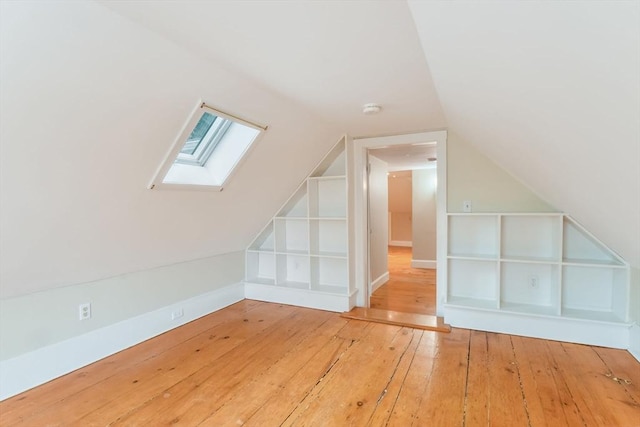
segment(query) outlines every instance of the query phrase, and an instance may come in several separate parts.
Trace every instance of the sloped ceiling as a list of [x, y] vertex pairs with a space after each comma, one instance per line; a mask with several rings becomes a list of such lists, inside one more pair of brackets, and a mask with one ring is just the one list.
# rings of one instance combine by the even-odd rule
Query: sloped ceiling
[[603, 1], [529, 2], [409, 1], [412, 13], [449, 127], [553, 205], [571, 215], [636, 267], [640, 266], [640, 1]]
[[[445, 127], [445, 122], [407, 3], [401, 0], [377, 1], [165, 1], [125, 1], [101, 0], [101, 4], [171, 40], [199, 56], [209, 58], [302, 105], [354, 136], [378, 135], [392, 133], [402, 133]], [[377, 116], [363, 116], [362, 110], [363, 103], [382, 103], [385, 113]]]
[[[0, 1], [0, 295], [4, 298], [243, 249], [342, 134], [362, 135], [402, 133], [444, 126], [444, 121], [406, 2], [238, 2], [234, 1], [126, 2], [63, 1], [48, 2]], [[199, 98], [226, 111], [270, 126], [222, 193], [145, 189]], [[364, 102], [382, 102], [386, 114], [363, 117], [361, 107]]]
[[[640, 263], [640, 191], [638, 2], [482, 2], [328, 1], [310, 2], [250, 1], [79, 1], [52, 2], [0, 1], [0, 295], [6, 297], [243, 249], [343, 132], [355, 136], [386, 135], [449, 127], [558, 208], [570, 213], [637, 267]], [[230, 112], [271, 127], [222, 193], [146, 190], [147, 184], [199, 98]], [[383, 104], [383, 115], [362, 116], [360, 106], [370, 101]]]

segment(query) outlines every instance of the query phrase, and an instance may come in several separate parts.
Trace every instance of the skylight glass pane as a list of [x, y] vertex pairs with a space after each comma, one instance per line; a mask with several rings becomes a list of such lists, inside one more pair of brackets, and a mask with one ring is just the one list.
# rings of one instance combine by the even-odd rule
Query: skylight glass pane
[[160, 168], [149, 189], [163, 184], [172, 185], [186, 185], [192, 187], [203, 187], [221, 191], [223, 186], [252, 144], [266, 127], [255, 124], [218, 111], [200, 102], [194, 111], [171, 149], [171, 153]]
[[196, 151], [211, 128], [213, 124], [217, 118], [215, 115], [205, 112], [200, 119], [187, 139], [183, 147], [180, 152], [183, 154], [193, 155]]

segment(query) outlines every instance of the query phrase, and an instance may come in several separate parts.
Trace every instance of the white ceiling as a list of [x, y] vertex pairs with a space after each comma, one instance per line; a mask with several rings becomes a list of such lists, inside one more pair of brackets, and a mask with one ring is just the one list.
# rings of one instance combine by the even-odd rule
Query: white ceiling
[[[102, 4], [137, 23], [141, 24], [204, 58], [208, 58], [304, 106], [355, 137], [413, 132], [445, 127], [445, 122], [408, 5], [402, 0], [378, 1], [302, 1], [298, 2], [264, 1], [117, 1], [101, 0]], [[382, 104], [384, 113], [367, 117], [361, 113], [363, 104], [372, 102]], [[225, 83], [212, 81], [212, 85]]]
[[386, 147], [382, 147], [369, 150], [370, 154], [386, 162], [389, 171], [407, 171], [411, 170], [432, 168], [436, 167], [436, 162], [437, 156], [435, 143], [425, 143], [414, 145], [409, 144], [405, 145], [395, 145]]

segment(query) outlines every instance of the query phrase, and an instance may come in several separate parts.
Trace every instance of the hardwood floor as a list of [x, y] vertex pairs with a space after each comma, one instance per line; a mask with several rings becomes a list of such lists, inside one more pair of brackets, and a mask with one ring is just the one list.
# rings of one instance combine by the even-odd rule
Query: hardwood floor
[[640, 364], [625, 351], [458, 329], [448, 334], [341, 318], [337, 313], [245, 300], [25, 393], [0, 403], [0, 426], [238, 426], [479, 426], [640, 426]]
[[399, 247], [389, 246], [389, 281], [376, 290], [370, 297], [370, 307], [373, 308], [420, 314], [435, 315], [436, 311], [435, 305], [436, 301], [436, 270], [411, 268], [411, 260], [412, 256], [410, 247]]

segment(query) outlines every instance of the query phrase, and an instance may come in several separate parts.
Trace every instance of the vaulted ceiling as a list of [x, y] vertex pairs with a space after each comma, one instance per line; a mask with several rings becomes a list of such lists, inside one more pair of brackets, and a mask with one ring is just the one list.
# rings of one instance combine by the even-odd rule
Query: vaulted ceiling
[[[209, 59], [249, 78], [253, 81], [300, 104], [354, 136], [378, 135], [444, 127], [445, 121], [407, 2], [398, 0], [384, 1], [183, 1], [179, 2], [119, 1], [103, 0], [102, 4], [121, 15], [158, 33], [198, 56]], [[384, 114], [377, 116], [363, 116], [362, 105], [371, 102], [383, 103]]]
[[[114, 2], [105, 0], [106, 6], [202, 55], [215, 59], [314, 111], [354, 136], [407, 132], [448, 126], [557, 208], [571, 214], [636, 266], [640, 263], [640, 3], [619, 1], [536, 2], [403, 1], [323, 2]], [[360, 106], [368, 101], [384, 104], [384, 115], [362, 116]], [[613, 226], [609, 219], [614, 211], [619, 226]]]
[[[640, 261], [640, 2], [577, 2], [303, 1], [103, 1], [0, 2], [0, 235], [2, 296], [9, 296], [242, 249], [343, 132], [356, 136], [377, 136], [446, 128], [471, 143], [554, 206], [569, 213], [637, 267]], [[146, 186], [198, 99], [271, 127], [223, 193], [148, 191]], [[368, 102], [381, 103], [383, 114], [366, 116], [360, 110]]]

